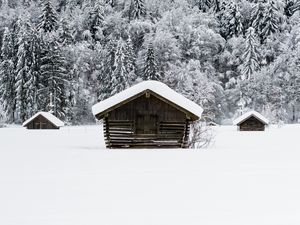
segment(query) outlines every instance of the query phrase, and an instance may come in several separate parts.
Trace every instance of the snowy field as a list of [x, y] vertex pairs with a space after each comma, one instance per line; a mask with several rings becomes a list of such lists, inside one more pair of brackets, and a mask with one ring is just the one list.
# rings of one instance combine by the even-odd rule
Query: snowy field
[[203, 150], [108, 150], [104, 149], [101, 126], [73, 127], [50, 131], [31, 131], [18, 127], [0, 128], [0, 225], [202, 225], [300, 225], [300, 125], [287, 125], [280, 128], [274, 127], [264, 132], [237, 132], [235, 127], [216, 127], [214, 143], [207, 149]]

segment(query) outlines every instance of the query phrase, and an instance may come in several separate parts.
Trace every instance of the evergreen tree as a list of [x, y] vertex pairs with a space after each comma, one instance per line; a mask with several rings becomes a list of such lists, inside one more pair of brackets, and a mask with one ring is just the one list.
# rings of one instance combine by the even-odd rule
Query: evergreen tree
[[52, 5], [51, 0], [44, 0], [43, 3], [42, 14], [39, 18], [39, 22], [38, 26], [39, 30], [43, 30], [45, 32], [50, 32], [54, 31], [57, 27], [58, 23], [56, 12], [53, 6]]
[[194, 5], [199, 8], [202, 12], [207, 12], [211, 11], [216, 13], [220, 11], [221, 3], [221, 1], [219, 0], [194, 0], [193, 5]]
[[245, 46], [245, 52], [242, 57], [242, 59], [241, 72], [243, 81], [245, 79], [249, 80], [252, 78], [252, 74], [260, 68], [259, 61], [258, 45], [259, 45], [257, 41], [254, 28], [250, 27], [247, 31], [246, 35]]
[[104, 9], [103, 11], [104, 4], [101, 2], [103, 1], [97, 1], [95, 4], [95, 6], [90, 14], [89, 23], [90, 28], [89, 28], [92, 35], [92, 37], [94, 40], [98, 40], [100, 38], [96, 36], [100, 35], [98, 33], [100, 30], [101, 32], [102, 25], [103, 27], [104, 15]]
[[149, 43], [146, 55], [146, 58], [144, 64], [143, 74], [144, 80], [160, 80], [160, 76], [159, 76], [157, 64], [154, 50], [153, 45], [152, 43]]
[[132, 0], [131, 5], [132, 3], [131, 8], [131, 18], [136, 19], [140, 19], [140, 18], [145, 16], [146, 14], [146, 10], [144, 0]]
[[234, 24], [233, 24], [231, 29], [230, 29], [233, 35], [238, 36], [242, 34], [243, 34], [243, 26], [242, 21], [243, 19], [241, 14], [240, 11], [238, 4], [234, 4], [234, 8], [233, 13], [235, 15], [234, 18]]
[[243, 33], [242, 16], [240, 12], [238, 4], [232, 1], [228, 3], [223, 2], [222, 9], [218, 15], [218, 16], [220, 23], [220, 27], [221, 35], [226, 39], [228, 39], [234, 36], [238, 36], [242, 34]]
[[278, 10], [273, 0], [269, 0], [266, 5], [265, 11], [265, 15], [263, 21], [264, 27], [262, 30], [262, 39], [264, 40], [270, 35], [278, 31], [279, 20], [278, 17]]
[[263, 38], [262, 31], [265, 25], [264, 22], [264, 18], [265, 8], [264, 3], [260, 0], [257, 4], [256, 3], [252, 9], [251, 16], [252, 26], [255, 30], [261, 41], [263, 40]]
[[14, 66], [14, 68], [16, 72], [17, 58], [17, 54], [19, 46], [19, 39], [22, 23], [21, 18], [16, 18], [12, 23], [11, 35], [12, 47], [12, 55]]
[[31, 117], [35, 113], [37, 112], [37, 104], [35, 100], [35, 96], [37, 89], [37, 76], [34, 75], [33, 72], [30, 67], [26, 73], [24, 86], [25, 100], [23, 103], [26, 117], [27, 118]]
[[129, 82], [128, 71], [126, 67], [126, 42], [125, 44], [124, 40], [120, 39], [118, 42], [116, 51], [115, 56], [115, 70], [113, 71], [112, 78], [113, 91], [112, 94], [115, 94], [120, 92], [129, 86]]
[[198, 6], [199, 10], [203, 11], [201, 12], [205, 12], [209, 11], [212, 6], [212, 0], [197, 0], [196, 5]]
[[29, 36], [28, 32], [30, 32], [30, 27], [29, 23], [25, 22], [21, 28], [18, 45], [17, 59], [16, 72], [15, 90], [16, 92], [16, 108], [17, 118], [20, 122], [24, 122], [27, 117], [26, 113], [27, 101], [29, 96], [26, 96], [26, 88], [25, 84], [28, 78], [30, 67], [30, 63], [31, 65], [29, 54], [30, 54], [29, 47], [30, 45], [29, 40]]
[[40, 103], [41, 99], [38, 93], [40, 89], [44, 88], [41, 77], [41, 69], [40, 71], [42, 53], [41, 38], [36, 30], [33, 30], [32, 34], [30, 36], [29, 52], [30, 66], [29, 70], [28, 70], [26, 82], [25, 84], [27, 100], [26, 105], [26, 113], [28, 117], [32, 116], [34, 114], [40, 109], [42, 104]]
[[18, 54], [20, 41], [20, 37], [23, 35], [24, 31], [21, 31], [22, 25], [21, 16], [19, 16], [19, 17], [13, 20], [11, 26], [11, 53], [12, 53], [11, 58], [13, 69], [13, 79], [11, 84], [13, 85], [12, 89], [10, 89], [14, 91], [10, 95], [14, 97], [13, 101], [10, 102], [13, 103], [9, 106], [13, 108], [11, 108], [11, 112], [13, 112], [13, 115], [11, 115], [12, 122], [18, 122], [20, 121], [17, 114], [17, 107], [16, 92], [15, 88], [16, 84], [18, 69], [17, 70], [18, 60]]
[[72, 31], [67, 20], [65, 19], [64, 18], [61, 22], [58, 32], [59, 38], [59, 43], [63, 46], [67, 46], [73, 44], [74, 42], [73, 32]]
[[2, 46], [1, 51], [0, 72], [0, 103], [5, 114], [6, 119], [7, 118], [8, 122], [14, 122], [15, 99], [14, 85], [15, 81], [14, 76], [14, 67], [12, 57], [12, 53], [13, 53], [11, 34], [8, 28], [5, 28], [3, 36]]
[[15, 96], [14, 88], [14, 84], [15, 80], [14, 79], [14, 75], [13, 64], [11, 60], [3, 60], [0, 65], [0, 104], [1, 104], [4, 111], [9, 122], [14, 122], [14, 110], [15, 100], [14, 96]]
[[129, 36], [126, 42], [126, 44], [125, 49], [126, 47], [125, 56], [125, 60], [126, 72], [128, 75], [128, 81], [130, 85], [136, 80], [136, 58], [133, 47], [133, 44], [130, 36]]
[[13, 53], [12, 39], [11, 33], [9, 29], [10, 28], [5, 27], [3, 34], [2, 40], [2, 44], [1, 51], [0, 59], [4, 61], [4, 60], [8, 60], [12, 57]]
[[116, 60], [115, 59], [117, 46], [116, 45], [116, 41], [113, 37], [107, 44], [105, 47], [104, 52], [105, 57], [104, 58], [101, 67], [101, 71], [98, 78], [100, 85], [99, 91], [97, 95], [99, 100], [103, 100], [111, 96], [113, 89], [112, 79], [113, 73], [116, 68], [115, 69], [116, 63], [115, 65]]
[[42, 57], [41, 74], [43, 78], [46, 82], [46, 86], [49, 92], [48, 91], [49, 97], [48, 95], [49, 103], [52, 99], [53, 107], [48, 103], [48, 110], [54, 111], [55, 115], [61, 118], [65, 117], [68, 105], [67, 104], [67, 94], [69, 81], [68, 76], [66, 69], [66, 63], [58, 44], [56, 40], [50, 37], [49, 38], [50, 40], [46, 42], [44, 56]]

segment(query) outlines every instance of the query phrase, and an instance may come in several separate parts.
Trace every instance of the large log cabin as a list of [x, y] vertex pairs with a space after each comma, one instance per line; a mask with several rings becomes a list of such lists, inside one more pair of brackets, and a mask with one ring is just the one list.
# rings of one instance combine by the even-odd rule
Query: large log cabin
[[27, 120], [23, 123], [23, 127], [25, 127], [28, 129], [58, 129], [63, 126], [64, 126], [64, 123], [52, 114], [48, 112], [39, 112]]
[[242, 115], [233, 121], [233, 124], [238, 126], [238, 130], [241, 131], [264, 131], [269, 122], [268, 119], [267, 119], [259, 113], [255, 111], [251, 111]]
[[104, 135], [107, 148], [187, 148], [190, 128], [190, 124], [194, 121], [200, 118], [203, 111], [201, 107], [171, 89], [166, 85], [157, 81], [144, 81], [125, 90], [93, 106], [93, 113], [98, 120], [103, 120]]

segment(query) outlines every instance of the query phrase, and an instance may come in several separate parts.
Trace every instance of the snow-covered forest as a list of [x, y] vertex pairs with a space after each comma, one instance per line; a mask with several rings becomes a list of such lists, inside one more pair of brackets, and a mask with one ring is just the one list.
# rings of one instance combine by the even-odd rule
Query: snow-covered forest
[[238, 114], [240, 110], [255, 109], [262, 112], [274, 122], [297, 122], [300, 117], [299, 107], [300, 99], [300, 1], [294, 0], [176, 0], [0, 0], [0, 100], [1, 120], [10, 123], [21, 123], [39, 110], [48, 111], [52, 109], [57, 116], [71, 124], [87, 123], [94, 120], [90, 110], [92, 105], [142, 80], [152, 79], [161, 81], [203, 107], [205, 119], [221, 122]]

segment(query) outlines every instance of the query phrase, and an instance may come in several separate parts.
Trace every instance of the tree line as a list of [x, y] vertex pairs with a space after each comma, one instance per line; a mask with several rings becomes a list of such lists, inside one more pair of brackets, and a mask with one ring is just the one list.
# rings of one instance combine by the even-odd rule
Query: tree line
[[220, 122], [232, 117], [241, 110], [254, 109], [262, 112], [274, 121], [297, 122], [299, 115], [300, 82], [299, 63], [299, 18], [300, 0], [232, 0], [228, 1], [216, 0], [78, 0], [74, 1], [64, 0], [2, 0], [0, 11], [0, 98], [2, 115], [8, 123], [20, 123], [40, 110], [51, 111], [60, 118], [72, 124], [87, 123], [93, 120], [90, 109], [93, 104], [123, 90], [139, 81], [152, 79], [161, 81], [204, 107], [204, 119]]

